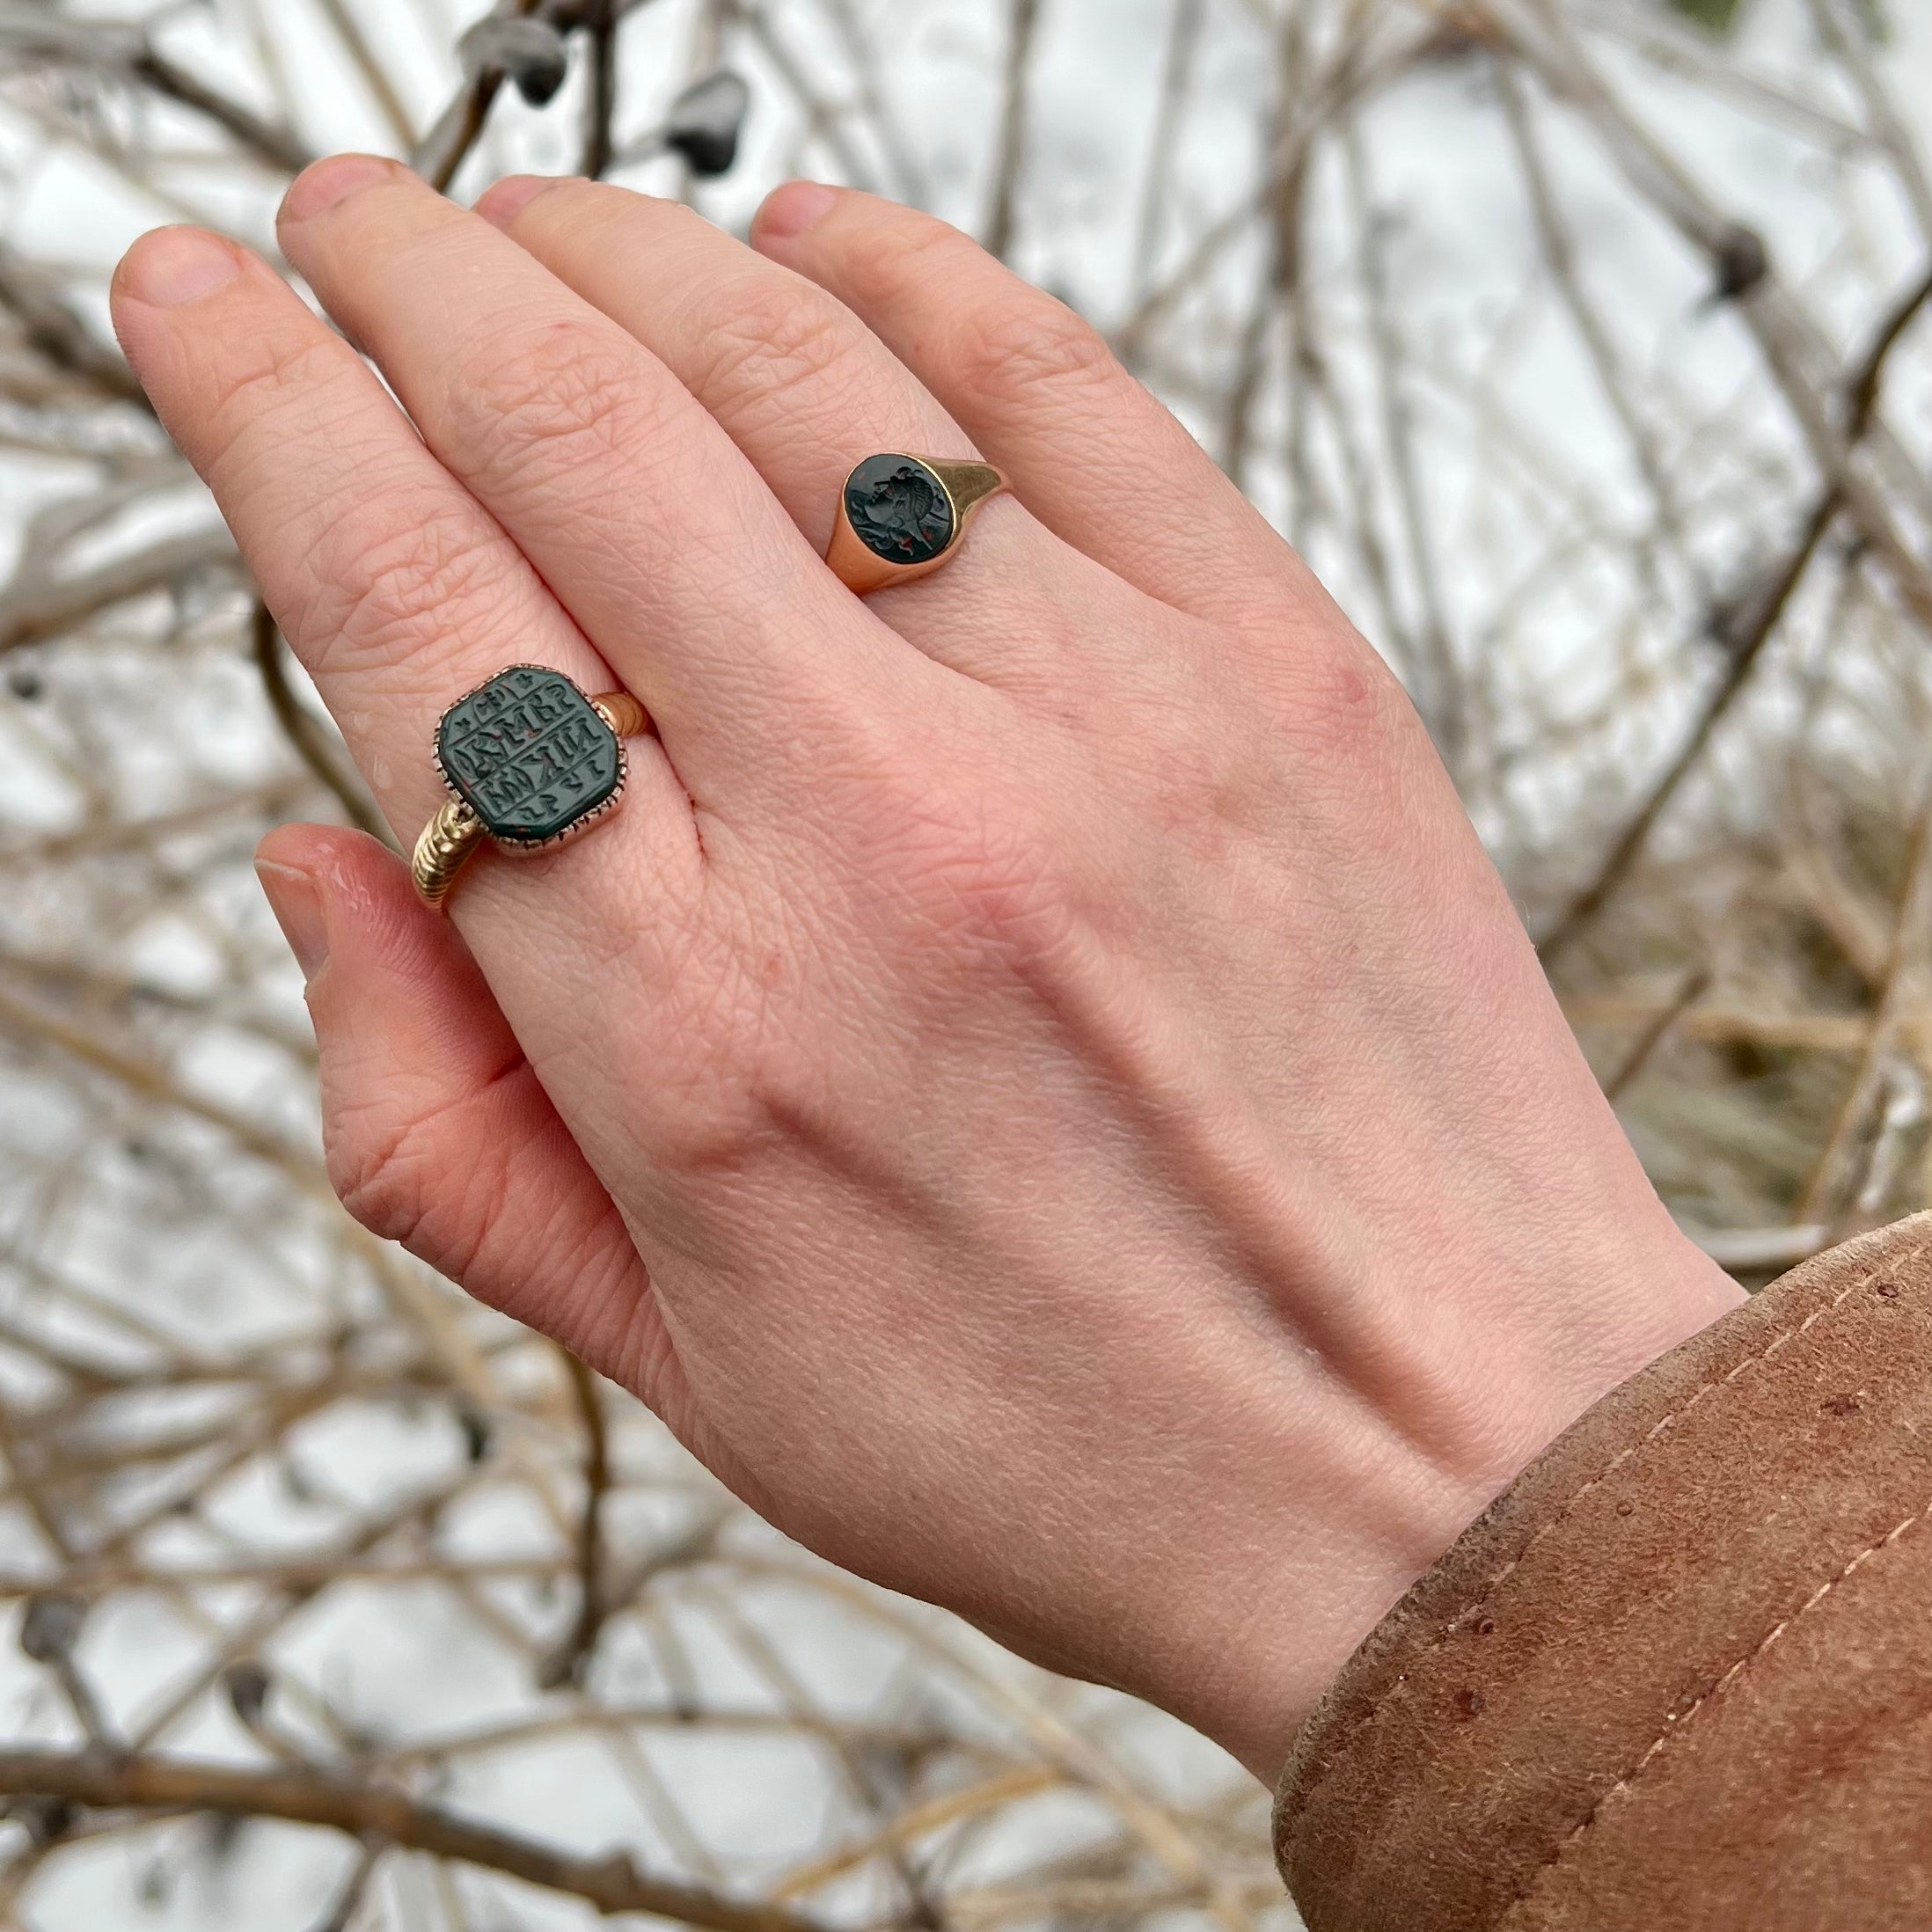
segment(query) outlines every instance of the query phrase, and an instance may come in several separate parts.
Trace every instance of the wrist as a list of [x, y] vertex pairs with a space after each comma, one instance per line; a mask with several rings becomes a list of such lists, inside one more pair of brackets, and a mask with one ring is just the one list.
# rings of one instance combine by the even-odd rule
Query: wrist
[[1439, 1370], [1372, 1406], [1337, 1381], [1258, 1448], [1240, 1484], [1240, 1519], [1227, 1520], [1224, 1497], [1203, 1498], [1188, 1520], [1204, 1532], [1185, 1565], [1157, 1558], [1141, 1565], [1155, 1599], [1145, 1607], [1150, 1634], [1124, 1646], [1134, 1656], [1161, 1660], [1154, 1680], [1125, 1684], [1215, 1739], [1265, 1782], [1273, 1782], [1300, 1725], [1353, 1651], [1404, 1594], [1526, 1466], [1599, 1398], [1741, 1301], [1737, 1285], [1675, 1228], [1646, 1186], [1649, 1209], [1625, 1217], [1621, 1235], [1558, 1246], [1547, 1225], [1538, 1231], [1537, 1253], [1510, 1259], [1533, 1270], [1508, 1290], [1497, 1241], [1481, 1243], [1453, 1270], [1438, 1252], [1439, 1277], [1461, 1275], [1458, 1304], [1480, 1309], [1466, 1279], [1478, 1277], [1519, 1313], [1467, 1324], [1474, 1347], [1452, 1351]]

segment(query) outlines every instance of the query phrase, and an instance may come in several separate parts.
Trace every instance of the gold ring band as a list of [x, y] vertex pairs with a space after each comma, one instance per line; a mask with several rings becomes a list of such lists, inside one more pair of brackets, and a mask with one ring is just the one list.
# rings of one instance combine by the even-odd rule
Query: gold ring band
[[487, 837], [480, 821], [467, 804], [452, 797], [441, 806], [418, 837], [412, 855], [412, 875], [420, 896], [433, 909], [442, 909], [460, 872], [477, 844]]
[[433, 755], [451, 795], [426, 824], [413, 848], [411, 870], [419, 894], [430, 907], [443, 908], [469, 859], [486, 841], [512, 852], [543, 850], [564, 843], [618, 809], [628, 774], [624, 741], [650, 729], [649, 714], [633, 695], [618, 691], [588, 699], [570, 678], [547, 666], [510, 665], [448, 706], [438, 721]]
[[882, 452], [866, 457], [850, 472], [841, 489], [836, 523], [824, 560], [842, 582], [860, 595], [914, 580], [942, 567], [955, 553], [972, 518], [984, 503], [1010, 487], [1002, 471], [984, 462], [917, 457], [900, 452]]

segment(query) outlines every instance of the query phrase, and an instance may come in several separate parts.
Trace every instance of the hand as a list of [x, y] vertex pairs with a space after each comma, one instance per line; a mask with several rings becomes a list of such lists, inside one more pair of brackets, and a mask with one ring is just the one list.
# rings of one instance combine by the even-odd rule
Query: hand
[[[274, 611], [406, 839], [443, 798], [428, 746], [443, 706], [507, 662], [536, 660], [639, 695], [655, 716], [618, 817], [550, 857], [476, 859], [445, 922], [417, 904], [400, 864], [355, 834], [291, 827], [264, 844], [263, 877], [310, 975], [333, 1175], [351, 1212], [638, 1392], [725, 1482], [783, 1529], [844, 1565], [958, 1610], [1025, 1653], [1163, 1702], [1271, 1776], [1303, 1712], [1381, 1611], [1519, 1467], [1597, 1394], [1724, 1309], [1736, 1292], [1672, 1226], [1567, 1033], [1515, 916], [1401, 691], [1287, 548], [1083, 324], [934, 220], [864, 197], [795, 183], [766, 203], [750, 250], [679, 207], [582, 182], [507, 181], [466, 214], [393, 164], [343, 157], [304, 173], [282, 212], [285, 252], [402, 402], [259, 260], [194, 231], [147, 237], [116, 277], [116, 326], [164, 420], [212, 487]], [[873, 450], [977, 452], [1013, 477], [944, 572], [860, 604], [819, 562], [845, 469]]]

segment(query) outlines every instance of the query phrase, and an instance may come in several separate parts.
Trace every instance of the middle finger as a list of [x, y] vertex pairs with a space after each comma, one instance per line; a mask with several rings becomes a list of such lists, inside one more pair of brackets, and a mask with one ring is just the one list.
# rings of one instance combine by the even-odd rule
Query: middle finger
[[929, 703], [933, 669], [855, 605], [823, 568], [750, 464], [655, 357], [486, 223], [454, 207], [399, 165], [353, 155], [317, 165], [291, 187], [279, 219], [282, 247], [331, 313], [379, 365], [435, 455], [493, 512], [627, 686], [645, 702], [687, 787], [716, 797], [810, 757], [841, 710], [856, 721], [887, 706]]

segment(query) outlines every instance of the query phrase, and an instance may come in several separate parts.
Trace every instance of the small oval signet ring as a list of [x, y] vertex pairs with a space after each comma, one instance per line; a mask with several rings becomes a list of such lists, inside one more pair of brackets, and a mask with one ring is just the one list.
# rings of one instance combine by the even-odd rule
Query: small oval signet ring
[[975, 513], [991, 498], [1009, 487], [1005, 475], [993, 465], [976, 460], [949, 460], [887, 452], [867, 456], [850, 472], [842, 488], [836, 523], [825, 558], [830, 567], [850, 589], [860, 595], [914, 580], [941, 567], [955, 553]]

